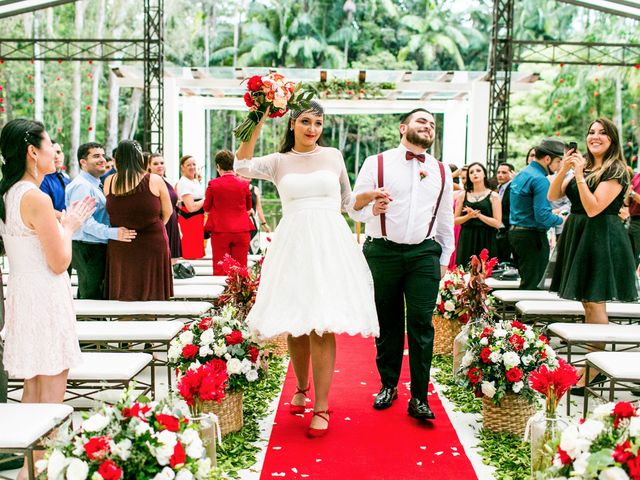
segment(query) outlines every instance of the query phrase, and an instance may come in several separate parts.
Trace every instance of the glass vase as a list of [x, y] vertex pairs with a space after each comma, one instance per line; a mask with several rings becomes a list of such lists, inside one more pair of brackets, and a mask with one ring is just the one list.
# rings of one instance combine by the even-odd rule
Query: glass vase
[[550, 444], [558, 441], [562, 431], [568, 426], [565, 420], [552, 416], [546, 416], [543, 412], [539, 412], [531, 418], [528, 425], [530, 438], [531, 456], [531, 479], [533, 480], [545, 478], [545, 474], [551, 467], [555, 452]]
[[454, 375], [458, 372], [463, 357], [466, 352], [468, 341], [472, 333], [477, 330], [482, 331], [485, 327], [489, 325], [488, 321], [482, 318], [477, 318], [470, 321], [462, 327], [461, 331], [455, 336], [453, 343], [453, 371]]
[[215, 469], [217, 464], [216, 455], [216, 443], [218, 438], [220, 438], [217, 416], [213, 414], [203, 414], [205, 415], [194, 416], [192, 420], [197, 426], [207, 457], [210, 458], [212, 469]]

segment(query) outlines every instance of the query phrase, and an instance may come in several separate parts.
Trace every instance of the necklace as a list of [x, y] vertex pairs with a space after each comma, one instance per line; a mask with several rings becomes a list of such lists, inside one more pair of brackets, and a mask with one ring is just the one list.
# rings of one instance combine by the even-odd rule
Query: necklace
[[318, 149], [318, 145], [316, 144], [314, 148], [310, 151], [306, 152], [300, 152], [296, 150], [293, 148], [291, 148], [291, 151], [297, 154], [302, 155], [307, 155], [313, 153]]
[[470, 198], [472, 202], [477, 202], [483, 199], [487, 196], [486, 190], [480, 193], [471, 193], [471, 191], [468, 195]]

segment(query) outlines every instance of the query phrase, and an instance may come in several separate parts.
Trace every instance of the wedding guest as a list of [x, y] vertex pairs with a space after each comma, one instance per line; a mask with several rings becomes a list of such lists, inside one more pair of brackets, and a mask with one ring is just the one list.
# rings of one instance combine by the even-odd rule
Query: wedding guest
[[[464, 165], [460, 170], [458, 174], [458, 178], [454, 178], [453, 207], [454, 213], [455, 215], [455, 209], [459, 202], [462, 202], [465, 192], [464, 187], [467, 178], [468, 166]], [[452, 252], [449, 264], [449, 268], [451, 269], [456, 267], [456, 251], [458, 243], [461, 226], [460, 224], [454, 224], [454, 240], [456, 249]], [[454, 187], [458, 185], [458, 190]]]
[[515, 174], [515, 169], [511, 164], [504, 162], [499, 165], [496, 173], [496, 177], [498, 182], [498, 194], [500, 198], [502, 214], [501, 219], [501, 225], [496, 235], [498, 251], [497, 255], [500, 262], [512, 262], [512, 256], [511, 249], [508, 238], [508, 233], [510, 225], [509, 219], [510, 211], [510, 186]]
[[143, 165], [142, 151], [137, 141], [125, 140], [118, 145], [115, 156], [117, 173], [105, 179], [106, 208], [113, 225], [125, 227], [137, 231], [137, 236], [129, 245], [109, 240], [107, 248], [107, 285], [108, 299], [130, 301], [169, 300], [173, 293], [171, 262], [168, 240], [165, 225], [171, 216], [172, 208], [168, 190], [162, 177], [146, 172]]
[[511, 183], [510, 207], [510, 223], [509, 240], [513, 255], [520, 277], [520, 289], [527, 290], [536, 290], [542, 279], [549, 259], [550, 247], [546, 232], [551, 228], [562, 223], [566, 217], [553, 214], [547, 195], [549, 190], [549, 183], [547, 175], [556, 171], [560, 161], [564, 154], [564, 143], [556, 139], [545, 139], [535, 149], [536, 159], [516, 175]]
[[[590, 124], [586, 137], [587, 152], [584, 157], [578, 150], [571, 150], [564, 155], [558, 175], [553, 180], [548, 195], [550, 200], [557, 200], [566, 194], [571, 202], [571, 211], [557, 249], [557, 261], [550, 289], [557, 292], [561, 298], [581, 301], [584, 307], [586, 324], [608, 324], [606, 301], [634, 302], [638, 299], [634, 259], [630, 242], [622, 223], [618, 218], [630, 182], [615, 123], [605, 118], [598, 118]], [[585, 381], [584, 374], [571, 393], [583, 395]], [[605, 344], [594, 344], [592, 348], [603, 349]], [[565, 179], [571, 168], [574, 174]]]
[[115, 162], [114, 157], [116, 149], [114, 148], [112, 151], [110, 156], [105, 153], [105, 168], [106, 172], [100, 177], [100, 181], [101, 185], [104, 185], [104, 180], [109, 176], [116, 173]]
[[64, 154], [62, 150], [62, 145], [52, 139], [55, 152], [55, 157], [54, 162], [56, 171], [44, 177], [40, 186], [40, 190], [47, 194], [52, 200], [54, 209], [56, 213], [57, 218], [60, 218], [62, 212], [65, 208], [65, 190], [67, 186], [71, 181], [70, 177], [64, 172]]
[[283, 215], [262, 267], [262, 275], [255, 304], [247, 318], [251, 329], [265, 339], [286, 333], [293, 367], [297, 381], [297, 390], [290, 402], [290, 413], [304, 415], [306, 394], [310, 390], [308, 366], [312, 366], [315, 401], [312, 418], [307, 433], [312, 438], [326, 434], [329, 424], [329, 394], [334, 370], [336, 350], [335, 333], [370, 336], [379, 334], [370, 279], [365, 260], [341, 212], [342, 208], [359, 209], [385, 193], [368, 191], [356, 196], [352, 194], [342, 154], [336, 149], [323, 146], [324, 111], [319, 103], [312, 101], [309, 111], [292, 110], [280, 151], [262, 157], [252, 158], [256, 142], [267, 115], [263, 117], [248, 142], [242, 143], [236, 153], [235, 170], [242, 176], [274, 181], [282, 200]]
[[456, 206], [455, 215], [455, 223], [461, 225], [460, 233], [456, 250], [456, 264], [466, 266], [469, 262], [472, 255], [479, 255], [483, 249], [487, 249], [490, 257], [497, 256], [498, 252], [496, 233], [502, 222], [502, 209], [499, 195], [490, 188], [485, 167], [481, 163], [476, 162], [469, 165], [464, 194]]
[[182, 236], [182, 256], [186, 259], [196, 259], [201, 258], [205, 255], [204, 246], [204, 212], [203, 208], [204, 200], [204, 189], [197, 177], [196, 160], [191, 155], [186, 155], [180, 158], [180, 169], [182, 175], [176, 186], [176, 190], [178, 194], [180, 205], [178, 212], [178, 220]]
[[[22, 403], [62, 403], [65, 395], [68, 371], [80, 362], [80, 351], [75, 328], [75, 314], [67, 269], [71, 259], [71, 236], [93, 212], [95, 201], [89, 197], [69, 206], [58, 221], [50, 198], [38, 189], [45, 175], [55, 172], [55, 149], [42, 123], [24, 119], [14, 119], [5, 124], [0, 135], [0, 151], [4, 160], [1, 168], [0, 193], [0, 231], [11, 267], [7, 293], [5, 324], [2, 334], [4, 341], [4, 366], [11, 377], [24, 379]], [[23, 480], [31, 476], [26, 461], [17, 478]], [[35, 459], [42, 457], [42, 453], [35, 452]]]
[[96, 200], [96, 209], [92, 216], [73, 234], [72, 249], [72, 265], [78, 276], [78, 288], [77, 299], [94, 299], [99, 300], [104, 298], [104, 290], [107, 244], [109, 240], [125, 242], [131, 242], [136, 236], [136, 231], [121, 227], [111, 227], [108, 214], [105, 208], [106, 202], [99, 180], [105, 169], [104, 149], [100, 143], [90, 142], [81, 145], [78, 149], [78, 159], [81, 171], [68, 186], [65, 196], [65, 204], [68, 206], [89, 196]]
[[204, 210], [209, 216], [204, 230], [211, 233], [213, 265], [213, 275], [224, 276], [224, 270], [220, 264], [226, 255], [230, 255], [242, 266], [246, 266], [250, 240], [250, 233], [254, 227], [249, 216], [249, 212], [252, 208], [252, 200], [248, 182], [236, 176], [233, 169], [234, 157], [233, 153], [227, 150], [220, 150], [215, 157], [216, 169], [219, 176], [214, 179], [210, 180], [205, 195]]
[[629, 226], [629, 235], [633, 252], [636, 270], [640, 264], [640, 173], [636, 173], [632, 178], [628, 196], [630, 221]]
[[178, 196], [176, 191], [166, 179], [165, 176], [166, 171], [164, 158], [160, 153], [155, 153], [150, 156], [148, 168], [149, 172], [158, 175], [163, 178], [171, 200], [172, 209], [171, 216], [165, 225], [168, 238], [172, 265], [175, 265], [182, 254], [180, 234], [178, 222], [177, 209]]
[[433, 349], [434, 332], [431, 320], [439, 288], [439, 281], [446, 271], [454, 247], [453, 183], [449, 169], [427, 152], [435, 140], [436, 126], [434, 115], [425, 109], [417, 108], [401, 117], [399, 128], [401, 140], [397, 148], [367, 158], [362, 166], [353, 192], [358, 193], [385, 186], [391, 198], [382, 198], [358, 212], [350, 212], [352, 219], [365, 223], [366, 240], [363, 246], [363, 251], [373, 276], [375, 292], [375, 300], [381, 335], [376, 339], [377, 353], [376, 362], [381, 381], [381, 388], [373, 403], [375, 409], [387, 409], [398, 396], [397, 387], [404, 355], [406, 317], [411, 385], [408, 414], [416, 419], [433, 420], [435, 416], [428, 403], [428, 388]]
[[525, 158], [525, 166], [527, 166], [533, 161], [536, 159], [536, 151], [535, 147], [531, 147], [533, 148], [530, 148]]

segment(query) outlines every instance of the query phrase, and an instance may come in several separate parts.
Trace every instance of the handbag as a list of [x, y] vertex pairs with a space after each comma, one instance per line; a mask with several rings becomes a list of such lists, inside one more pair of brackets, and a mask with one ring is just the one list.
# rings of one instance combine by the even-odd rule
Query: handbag
[[194, 267], [190, 263], [186, 262], [178, 262], [173, 267], [173, 274], [174, 278], [179, 279], [186, 279], [194, 277], [196, 274]]

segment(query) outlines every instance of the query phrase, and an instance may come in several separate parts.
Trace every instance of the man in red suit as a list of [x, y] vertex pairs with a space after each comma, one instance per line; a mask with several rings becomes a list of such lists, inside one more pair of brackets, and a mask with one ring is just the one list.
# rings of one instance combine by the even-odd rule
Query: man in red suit
[[233, 170], [234, 156], [229, 150], [221, 150], [215, 156], [216, 167], [219, 177], [210, 180], [205, 194], [204, 209], [209, 215], [204, 229], [211, 233], [214, 275], [224, 275], [219, 264], [227, 253], [242, 265], [246, 267], [250, 240], [250, 232], [255, 228], [250, 219], [248, 211], [252, 209], [252, 200], [248, 182], [236, 176]]

